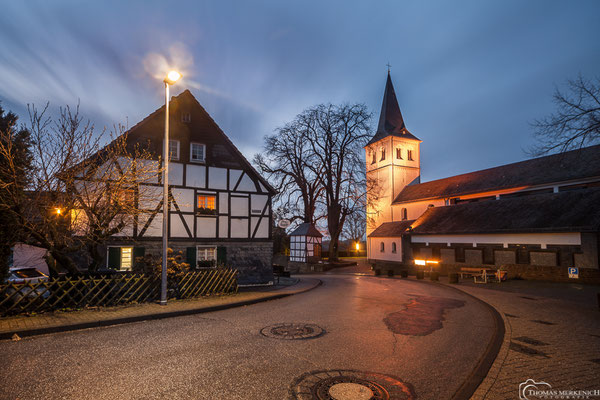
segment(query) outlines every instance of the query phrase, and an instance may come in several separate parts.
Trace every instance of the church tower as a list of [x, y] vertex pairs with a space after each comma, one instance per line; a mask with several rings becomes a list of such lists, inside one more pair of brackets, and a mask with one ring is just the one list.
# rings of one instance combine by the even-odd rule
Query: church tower
[[392, 202], [404, 187], [413, 183], [420, 183], [420, 145], [421, 141], [407, 130], [400, 110], [391, 79], [389, 69], [377, 131], [365, 147], [368, 191], [367, 198], [367, 235], [384, 222], [399, 221], [407, 217], [402, 215], [395, 215], [392, 209]]

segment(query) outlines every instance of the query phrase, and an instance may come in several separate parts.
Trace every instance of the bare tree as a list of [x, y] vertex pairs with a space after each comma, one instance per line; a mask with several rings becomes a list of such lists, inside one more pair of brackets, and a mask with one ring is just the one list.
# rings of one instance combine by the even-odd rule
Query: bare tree
[[533, 155], [541, 155], [553, 152], [558, 150], [562, 152], [576, 148], [580, 148], [590, 144], [594, 144], [600, 140], [600, 79], [590, 80], [584, 78], [580, 75], [577, 79], [568, 81], [566, 93], [556, 89], [554, 96], [554, 102], [557, 108], [556, 112], [545, 118], [533, 122], [534, 130], [534, 137], [540, 142], [528, 151]]
[[318, 179], [323, 188], [323, 194], [327, 215], [327, 226], [330, 237], [329, 256], [330, 260], [338, 260], [339, 239], [343, 229], [346, 218], [356, 211], [364, 208], [366, 197], [366, 171], [363, 147], [370, 137], [369, 123], [371, 116], [364, 104], [352, 104], [337, 105], [327, 104], [314, 107], [305, 111], [298, 117], [308, 129], [308, 136], [311, 152], [318, 163], [320, 172]]
[[319, 219], [317, 212], [318, 200], [323, 189], [318, 178], [321, 172], [319, 168], [320, 166], [311, 150], [309, 139], [310, 125], [313, 121], [298, 118], [275, 131], [273, 135], [265, 136], [264, 153], [255, 156], [254, 161], [260, 171], [265, 175], [278, 191], [278, 194], [274, 200], [279, 204], [279, 210], [282, 215], [293, 221], [298, 219], [303, 222], [314, 223]]
[[[92, 270], [98, 266], [102, 256], [98, 252], [97, 245], [112, 235], [122, 232], [143, 212], [138, 205], [144, 194], [140, 192], [138, 183], [150, 175], [158, 173], [157, 162], [148, 162], [152, 155], [136, 146], [128, 145], [125, 135], [121, 135], [104, 148], [99, 145], [104, 133], [96, 134], [90, 122], [84, 122], [79, 113], [79, 108], [61, 108], [58, 117], [54, 120], [47, 115], [48, 104], [40, 111], [34, 106], [29, 106], [32, 147], [32, 167], [29, 172], [29, 183], [23, 196], [19, 196], [19, 188], [15, 180], [8, 179], [0, 184], [14, 188], [14, 206], [10, 210], [23, 232], [22, 241], [48, 250], [47, 262], [53, 274], [65, 270], [72, 274], [80, 273], [74, 260], [77, 253], [88, 252], [93, 264], [89, 265]], [[8, 161], [8, 170], [16, 168], [14, 150], [0, 139], [0, 156]]]

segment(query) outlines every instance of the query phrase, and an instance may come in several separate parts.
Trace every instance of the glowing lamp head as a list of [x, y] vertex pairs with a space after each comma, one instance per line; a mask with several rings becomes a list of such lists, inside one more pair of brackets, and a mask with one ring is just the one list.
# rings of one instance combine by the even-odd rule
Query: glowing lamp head
[[415, 265], [419, 265], [423, 266], [426, 265], [426, 261], [424, 260], [415, 259], [414, 261]]
[[165, 78], [164, 82], [170, 85], [174, 84], [175, 83], [181, 78], [181, 74], [176, 71], [173, 70], [168, 73], [166, 78]]
[[360, 249], [360, 245], [359, 242], [356, 242], [356, 243], [355, 247], [357, 251]]
[[60, 208], [55, 208], [55, 211], [57, 215], [61, 215], [62, 211], [62, 209]]

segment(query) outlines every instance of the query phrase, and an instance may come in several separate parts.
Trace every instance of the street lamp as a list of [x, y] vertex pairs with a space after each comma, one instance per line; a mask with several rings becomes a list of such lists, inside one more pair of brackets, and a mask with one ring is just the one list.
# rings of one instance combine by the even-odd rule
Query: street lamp
[[175, 71], [170, 71], [164, 79], [165, 89], [165, 125], [163, 151], [164, 168], [163, 177], [163, 219], [162, 242], [163, 246], [162, 257], [161, 286], [161, 294], [160, 305], [167, 305], [167, 258], [168, 236], [168, 214], [169, 210], [168, 187], [169, 147], [169, 85], [171, 85], [181, 78], [181, 74]]

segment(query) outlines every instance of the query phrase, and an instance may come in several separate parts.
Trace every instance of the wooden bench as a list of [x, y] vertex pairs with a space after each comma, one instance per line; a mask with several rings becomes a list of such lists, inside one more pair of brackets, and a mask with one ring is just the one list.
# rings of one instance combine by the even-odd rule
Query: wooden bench
[[475, 283], [487, 283], [492, 280], [494, 281], [501, 282], [500, 275], [498, 270], [489, 268], [481, 267], [461, 267], [460, 271], [461, 279], [464, 278], [464, 275], [473, 276]]

